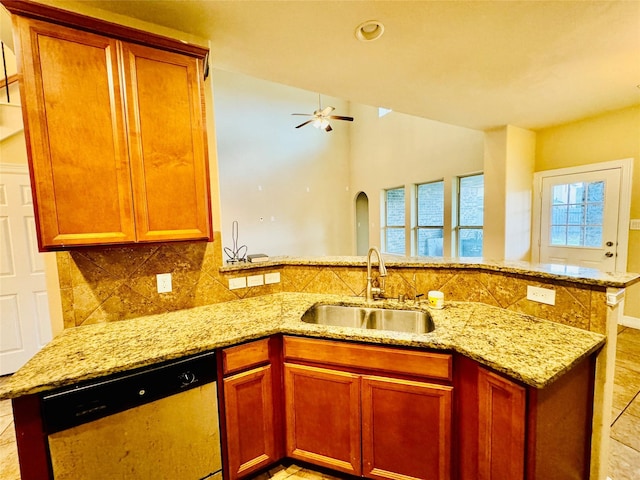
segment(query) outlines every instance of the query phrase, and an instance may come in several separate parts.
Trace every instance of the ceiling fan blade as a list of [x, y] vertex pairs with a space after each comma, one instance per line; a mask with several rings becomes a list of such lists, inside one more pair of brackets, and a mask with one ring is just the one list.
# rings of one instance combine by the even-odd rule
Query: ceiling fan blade
[[293, 113], [290, 115], [303, 116], [316, 116], [312, 114], [301, 113]]
[[325, 117], [329, 115], [334, 109], [335, 111], [335, 107], [329, 106], [327, 106], [319, 112], [318, 112], [321, 116]]
[[354, 119], [353, 117], [343, 116], [332, 115], [332, 116], [327, 117], [331, 119], [350, 121], [353, 121]]
[[314, 121], [314, 119], [310, 119], [303, 123], [295, 127], [295, 128], [299, 128], [308, 124]]

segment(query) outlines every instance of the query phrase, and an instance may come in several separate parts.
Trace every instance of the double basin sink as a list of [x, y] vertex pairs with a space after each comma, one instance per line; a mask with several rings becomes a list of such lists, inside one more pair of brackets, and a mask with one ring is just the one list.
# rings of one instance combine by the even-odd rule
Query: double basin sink
[[386, 308], [375, 308], [360, 306], [353, 306], [318, 304], [306, 311], [300, 319], [306, 323], [333, 326], [392, 331], [410, 333], [428, 333], [434, 330], [435, 326], [432, 317], [427, 311], [419, 310], [410, 310]]

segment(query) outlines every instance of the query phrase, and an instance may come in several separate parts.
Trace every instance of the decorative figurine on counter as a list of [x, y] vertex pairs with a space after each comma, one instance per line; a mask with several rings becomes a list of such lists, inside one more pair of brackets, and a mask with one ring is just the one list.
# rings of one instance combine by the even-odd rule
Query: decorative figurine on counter
[[228, 258], [227, 263], [231, 263], [246, 262], [247, 245], [242, 245], [238, 247], [238, 222], [233, 220], [232, 227], [232, 232], [233, 248], [224, 247], [224, 251]]

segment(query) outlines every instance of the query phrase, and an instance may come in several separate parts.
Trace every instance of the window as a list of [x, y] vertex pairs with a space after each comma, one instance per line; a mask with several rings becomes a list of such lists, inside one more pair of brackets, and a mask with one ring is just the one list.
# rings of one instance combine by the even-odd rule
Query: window
[[385, 252], [404, 255], [405, 253], [405, 191], [403, 186], [399, 188], [385, 190]]
[[463, 257], [481, 257], [483, 252], [483, 224], [484, 202], [484, 176], [482, 174], [459, 178], [458, 187], [458, 224], [457, 228], [458, 246], [458, 256]]
[[444, 181], [438, 181], [436, 182], [427, 183], [417, 185], [417, 217], [415, 237], [416, 245], [416, 251], [418, 256], [443, 256], [444, 216]]
[[552, 191], [551, 218], [551, 232], [550, 245], [557, 246], [602, 247], [602, 242], [604, 199], [604, 180], [594, 182], [583, 182], [554, 185]]

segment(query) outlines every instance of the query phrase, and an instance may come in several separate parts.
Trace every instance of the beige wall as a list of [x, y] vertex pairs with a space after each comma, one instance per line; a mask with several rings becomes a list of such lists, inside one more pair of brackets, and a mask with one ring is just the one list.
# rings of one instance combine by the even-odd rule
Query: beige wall
[[[238, 245], [247, 245], [249, 253], [265, 253], [271, 255], [344, 255], [350, 253], [352, 240], [349, 182], [349, 136], [351, 129], [360, 127], [344, 121], [333, 121], [331, 133], [307, 125], [299, 129], [294, 128], [310, 118], [305, 116], [292, 116], [291, 113], [311, 113], [318, 108], [318, 97], [316, 93], [289, 87], [240, 74], [214, 69], [212, 75], [215, 104], [216, 134], [220, 182], [222, 243], [224, 247], [233, 248], [232, 223], [238, 220]], [[322, 107], [333, 106], [337, 115], [349, 115], [349, 103], [343, 100], [322, 96]]]
[[536, 137], [534, 132], [510, 125], [501, 128], [485, 132], [484, 163], [485, 184], [491, 187], [485, 189], [484, 248], [483, 248], [485, 259], [524, 261], [530, 261], [531, 231], [532, 181], [535, 156], [535, 145]]
[[[365, 192], [369, 199], [369, 244], [380, 246], [381, 191], [385, 189], [405, 186], [405, 199], [415, 184], [445, 179], [445, 226], [451, 226], [452, 186], [455, 176], [483, 172], [483, 132], [395, 112], [379, 117], [377, 107], [353, 104], [352, 111], [357, 122], [351, 132], [351, 179], [352, 203], [359, 191]], [[445, 227], [444, 256], [451, 256], [451, 229]], [[407, 202], [406, 222], [412, 222], [412, 213], [409, 207], [411, 202]]]
[[[640, 219], [640, 105], [567, 124], [538, 131], [535, 171], [541, 171], [629, 158], [634, 158], [631, 203], [631, 219]], [[640, 230], [630, 230], [627, 263], [627, 271], [640, 272]], [[627, 289], [625, 308], [625, 315], [640, 318], [640, 283]]]

